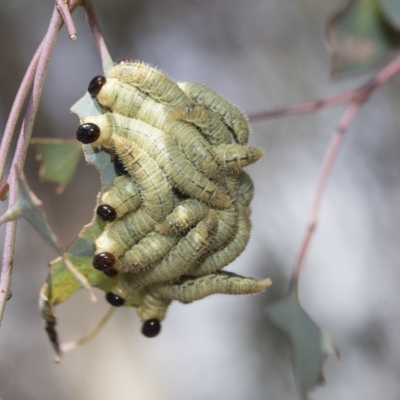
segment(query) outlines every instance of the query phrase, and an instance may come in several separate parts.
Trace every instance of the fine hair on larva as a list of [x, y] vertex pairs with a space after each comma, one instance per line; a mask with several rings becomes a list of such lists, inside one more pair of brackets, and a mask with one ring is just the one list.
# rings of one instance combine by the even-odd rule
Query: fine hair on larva
[[139, 147], [147, 152], [158, 164], [162, 169], [170, 181], [181, 191], [208, 204], [217, 208], [226, 208], [231, 204], [232, 200], [225, 192], [192, 165], [181, 153], [171, 138], [162, 131], [142, 121], [128, 118], [117, 114], [106, 113], [106, 114], [94, 117], [89, 117], [84, 119], [85, 123], [90, 122], [96, 124], [100, 130], [100, 135], [98, 139], [91, 144], [94, 146], [101, 145], [107, 148], [113, 148], [113, 144], [111, 136], [114, 133], [126, 138], [135, 143]]
[[171, 120], [181, 120], [193, 123], [200, 131], [203, 135], [212, 145], [229, 144], [231, 143], [231, 135], [227, 127], [215, 113], [209, 110], [204, 106], [196, 103], [195, 105], [179, 107], [172, 112], [170, 116]]
[[237, 143], [244, 145], [248, 144], [249, 132], [249, 128], [247, 120], [241, 111], [232, 104], [223, 98], [217, 93], [209, 88], [199, 83], [187, 82], [177, 82], [178, 86], [183, 90], [194, 103], [198, 103], [203, 105], [218, 115], [231, 131]]
[[184, 105], [188, 105], [190, 101], [186, 94], [180, 89], [176, 82], [168, 77], [159, 70], [149, 65], [144, 63], [124, 61], [116, 65], [110, 70], [109, 77], [114, 77], [124, 82], [137, 87], [137, 88], [146, 93], [153, 99], [158, 102], [170, 106], [175, 107]]
[[177, 282], [157, 284], [152, 287], [152, 291], [153, 295], [166, 300], [175, 300], [186, 303], [202, 299], [213, 294], [229, 294], [233, 295], [244, 294], [251, 294], [261, 292], [272, 283], [270, 279], [260, 279], [248, 278], [225, 271], [218, 271], [218, 272], [199, 277], [186, 277]]
[[140, 193], [138, 187], [136, 183], [131, 177], [124, 175], [115, 178], [111, 187], [103, 194], [102, 199], [102, 203], [110, 206], [114, 208], [116, 212], [118, 219], [124, 215], [129, 212], [134, 212], [140, 207], [141, 203], [141, 198]]

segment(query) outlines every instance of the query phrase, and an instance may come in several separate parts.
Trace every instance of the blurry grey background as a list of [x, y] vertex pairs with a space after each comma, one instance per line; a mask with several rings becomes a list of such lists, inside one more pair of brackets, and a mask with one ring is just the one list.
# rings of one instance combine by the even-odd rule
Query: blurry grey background
[[[67, 354], [60, 365], [53, 364], [53, 354], [37, 309], [38, 292], [48, 273], [47, 263], [56, 256], [26, 222], [19, 222], [12, 288], [13, 296], [7, 307], [0, 333], [0, 396], [1, 400], [50, 399], [124, 400], [297, 399], [287, 342], [265, 317], [265, 306], [284, 294], [308, 218], [324, 152], [344, 107], [340, 106], [313, 114], [289, 117], [253, 124], [251, 143], [266, 149], [264, 158], [248, 170], [256, 183], [256, 195], [253, 204], [253, 235], [247, 250], [227, 269], [255, 277], [271, 277], [275, 284], [265, 293], [257, 296], [214, 296], [191, 305], [172, 305], [159, 337], [150, 340], [140, 335], [140, 323], [133, 309], [118, 310], [96, 339], [74, 353]], [[399, 77], [380, 89], [362, 109], [349, 133], [324, 197], [320, 223], [301, 279], [300, 296], [306, 310], [336, 340], [341, 352], [341, 361], [330, 359], [324, 368], [328, 384], [312, 393], [315, 400], [400, 399], [399, 283], [400, 279], [400, 157]], [[174, 79], [182, 81], [199, 81], [213, 88], [248, 113], [330, 95], [360, 84], [367, 77], [332, 84], [329, 78], [329, 57], [323, 38], [323, 21], [340, 1], [298, 0], [95, 0], [95, 6], [112, 58], [131, 57], [156, 65]], [[67, 110], [83, 95], [91, 78], [102, 70], [82, 9], [73, 13], [79, 40], [70, 42], [64, 28], [59, 37], [50, 66], [33, 136], [72, 138], [79, 120]], [[23, 73], [48, 26], [53, 4], [51, 0], [17, 0], [2, 2], [0, 16], [0, 125], [2, 130]], [[37, 182], [38, 165], [31, 148], [25, 169], [30, 186], [43, 201], [49, 220], [65, 246], [91, 218], [99, 183], [95, 170], [81, 162], [75, 178], [60, 197], [54, 193], [55, 186]], [[82, 291], [56, 309], [62, 341], [74, 340], [86, 332], [98, 319], [106, 307], [102, 292], [94, 306]]]

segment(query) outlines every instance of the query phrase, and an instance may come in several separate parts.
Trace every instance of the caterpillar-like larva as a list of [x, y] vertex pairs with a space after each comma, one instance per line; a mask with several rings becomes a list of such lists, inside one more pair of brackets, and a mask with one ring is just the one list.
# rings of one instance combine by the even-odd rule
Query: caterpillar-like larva
[[120, 218], [127, 213], [136, 211], [140, 207], [141, 203], [141, 199], [139, 190], [137, 185], [135, 181], [130, 177], [125, 175], [121, 176], [117, 176], [114, 180], [112, 186], [103, 194], [102, 198], [102, 202], [114, 208], [116, 212], [117, 217]]
[[127, 272], [136, 272], [141, 269], [148, 267], [158, 262], [178, 243], [181, 238], [178, 236], [168, 236], [155, 232], [151, 232], [138, 243], [125, 253], [118, 261], [115, 267], [118, 271], [126, 273]]
[[228, 243], [225, 247], [213, 247], [217, 250], [210, 254], [206, 255], [194, 269], [190, 270], [187, 274], [191, 276], [200, 276], [215, 272], [223, 268], [235, 260], [245, 249], [248, 243], [250, 236], [251, 225], [249, 217], [250, 215], [250, 209], [248, 208], [240, 207], [239, 211], [238, 222], [234, 234], [230, 239]]
[[248, 144], [249, 130], [248, 122], [242, 112], [232, 104], [223, 98], [217, 93], [209, 88], [199, 83], [187, 82], [177, 82], [178, 86], [188, 95], [189, 99], [196, 103], [202, 104], [212, 111], [216, 113], [228, 127], [232, 132], [237, 143], [244, 145]]
[[172, 109], [147, 97], [143, 98], [139, 89], [124, 82], [120, 82], [114, 78], [107, 78], [106, 82], [97, 95], [97, 99], [102, 106], [126, 117], [138, 119], [156, 128], [160, 129], [171, 136], [189, 161], [209, 176], [213, 176], [219, 167], [218, 158], [215, 154], [212, 147], [202, 135], [191, 124], [181, 121], [177, 121], [171, 120], [170, 116]]
[[138, 147], [135, 143], [117, 135], [113, 135], [112, 138], [114, 141], [116, 152], [124, 164], [129, 173], [140, 189], [142, 203], [142, 207], [151, 215], [153, 219], [159, 222], [164, 220], [169, 213], [173, 210], [173, 197], [171, 187], [164, 174], [156, 162], [143, 150]]
[[243, 168], [256, 162], [265, 154], [264, 150], [259, 148], [245, 145], [246, 146], [235, 144], [222, 144], [213, 148], [221, 162], [221, 169], [217, 172], [224, 173], [231, 173], [236, 172]]
[[227, 208], [232, 203], [232, 199], [221, 189], [193, 166], [180, 152], [170, 137], [160, 130], [142, 121], [128, 118], [117, 114], [106, 113], [106, 114], [84, 118], [84, 123], [78, 129], [78, 131], [85, 131], [87, 126], [99, 132], [97, 138], [91, 142], [93, 146], [100, 145], [109, 149], [113, 147], [111, 136], [114, 133], [126, 138], [135, 143], [143, 150], [145, 150], [159, 165], [170, 180], [180, 191], [200, 200], [216, 208]]
[[167, 300], [157, 297], [150, 293], [145, 292], [142, 297], [141, 305], [137, 309], [137, 313], [142, 322], [152, 320], [163, 321], [165, 317], [168, 308], [172, 300]]
[[176, 235], [186, 231], [190, 227], [196, 224], [207, 216], [209, 208], [206, 204], [196, 199], [186, 199], [181, 202], [166, 218], [163, 222], [156, 225], [155, 231], [167, 235]]
[[165, 105], [174, 106], [188, 105], [190, 101], [186, 94], [180, 89], [176, 82], [168, 77], [159, 70], [147, 64], [135, 62], [124, 61], [114, 66], [109, 73], [109, 77], [114, 77], [136, 87], [147, 94], [156, 101]]
[[181, 120], [190, 122], [199, 128], [204, 137], [213, 145], [227, 144], [231, 144], [231, 135], [227, 127], [217, 115], [200, 104], [194, 104], [196, 105], [185, 106], [176, 108], [170, 115], [170, 120]]
[[132, 280], [140, 287], [145, 287], [152, 284], [169, 281], [179, 278], [194, 266], [196, 262], [207, 249], [215, 235], [218, 225], [218, 219], [214, 210], [210, 210], [208, 216], [195, 227], [189, 231], [189, 233], [181, 239], [178, 243], [160, 262], [150, 269], [143, 272], [139, 272], [135, 274], [125, 274], [127, 281], [121, 277], [121, 285], [127, 284], [129, 288], [132, 284]]
[[254, 185], [252, 180], [248, 174], [244, 171], [240, 171], [238, 178], [239, 184], [239, 188], [237, 196], [238, 202], [241, 206], [245, 207], [249, 206], [254, 196]]
[[230, 294], [232, 295], [257, 293], [262, 291], [272, 284], [271, 279], [264, 279], [260, 280], [241, 276], [233, 273], [222, 271], [200, 277], [193, 278], [187, 277], [176, 283], [174, 282], [169, 283], [157, 284], [152, 287], [152, 295], [167, 300], [175, 300], [186, 303], [202, 299], [213, 294]]

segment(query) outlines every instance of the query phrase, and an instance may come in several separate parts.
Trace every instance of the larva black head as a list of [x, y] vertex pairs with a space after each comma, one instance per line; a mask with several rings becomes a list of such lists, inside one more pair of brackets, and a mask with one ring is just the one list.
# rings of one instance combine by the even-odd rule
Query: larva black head
[[103, 86], [106, 82], [106, 78], [104, 76], [100, 75], [98, 75], [91, 80], [89, 84], [88, 89], [89, 94], [93, 97], [97, 96]]
[[115, 307], [120, 307], [124, 305], [125, 301], [124, 299], [110, 292], [109, 291], [106, 295], [106, 299], [108, 303]]
[[106, 204], [101, 204], [103, 205], [98, 206], [97, 211], [96, 209], [97, 216], [101, 219], [106, 222], [111, 222], [115, 220], [117, 215], [116, 210], [112, 207]]
[[117, 156], [114, 161], [114, 169], [117, 176], [125, 175], [129, 173], [128, 172], [125, 167], [121, 159]]
[[113, 266], [115, 263], [115, 256], [110, 253], [104, 252], [98, 254], [94, 256], [92, 263], [94, 267], [95, 268], [106, 273], [112, 270], [113, 270]]
[[84, 144], [89, 144], [95, 142], [100, 136], [100, 129], [96, 124], [92, 123], [84, 123], [86, 124], [81, 124], [78, 128], [76, 132], [76, 136], [77, 140]]
[[150, 338], [157, 336], [160, 333], [161, 329], [161, 324], [159, 320], [157, 319], [152, 319], [145, 321], [142, 327], [142, 334], [147, 337]]
[[111, 268], [108, 270], [103, 271], [104, 274], [109, 277], [113, 277], [117, 275], [118, 273], [118, 271], [113, 268]]

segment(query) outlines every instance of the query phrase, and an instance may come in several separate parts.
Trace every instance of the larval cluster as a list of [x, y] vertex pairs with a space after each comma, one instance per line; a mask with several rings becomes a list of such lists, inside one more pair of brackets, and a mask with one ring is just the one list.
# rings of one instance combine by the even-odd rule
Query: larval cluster
[[253, 183], [243, 168], [257, 161], [264, 154], [263, 150], [248, 145], [249, 130], [246, 119], [238, 109], [209, 88], [196, 83], [176, 83], [158, 70], [145, 64], [124, 60], [113, 67], [107, 77], [97, 76], [90, 82], [88, 90], [104, 109], [104, 114], [84, 118], [77, 131], [77, 138], [82, 142], [102, 147], [111, 153], [118, 176], [102, 197], [97, 215], [108, 223], [102, 234], [95, 240], [96, 250], [92, 265], [109, 276], [115, 276], [115, 284], [106, 299], [115, 306], [123, 305], [125, 300], [140, 297], [138, 313], [143, 323], [143, 333], [149, 337], [157, 335], [171, 301], [191, 302], [215, 293], [236, 294], [254, 293], [264, 290], [270, 283], [269, 279], [259, 280], [221, 271], [245, 250], [250, 234], [250, 204], [254, 191]]

